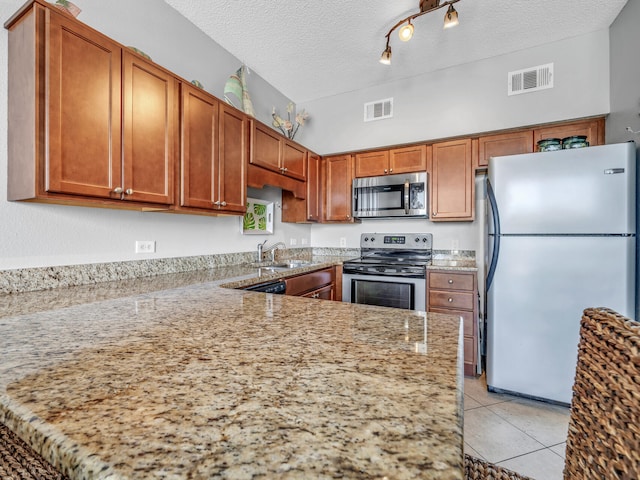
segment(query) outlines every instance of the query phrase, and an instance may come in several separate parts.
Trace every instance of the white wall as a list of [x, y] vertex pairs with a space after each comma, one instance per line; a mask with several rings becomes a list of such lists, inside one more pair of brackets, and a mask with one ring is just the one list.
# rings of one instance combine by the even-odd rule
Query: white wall
[[[310, 226], [284, 224], [280, 222], [281, 209], [276, 208], [276, 234], [268, 236], [240, 235], [240, 221], [238, 217], [210, 217], [190, 215], [175, 215], [13, 202], [7, 202], [7, 31], [2, 29], [0, 38], [0, 269], [4, 269], [199, 255], [254, 250], [259, 240], [283, 241], [288, 245], [293, 237], [300, 246], [302, 239], [310, 240]], [[199, 79], [208, 91], [221, 98], [225, 80], [240, 66], [240, 62], [197, 29], [164, 2], [159, 0], [112, 0], [105, 2], [73, 0], [83, 10], [79, 19], [123, 44], [134, 46], [146, 52], [158, 63], [188, 80]], [[289, 100], [259, 77], [252, 74], [248, 80], [258, 118], [268, 121], [273, 105], [285, 105]], [[0, 1], [0, 17], [5, 21], [23, 4], [23, 0]], [[135, 240], [155, 240], [158, 246], [155, 254], [134, 254]], [[280, 191], [276, 189], [250, 190], [249, 196], [280, 202]]]
[[[325, 154], [449, 137], [608, 113], [609, 109], [609, 50], [608, 29], [535, 48], [438, 71], [425, 75], [314, 101], [299, 105], [310, 113], [311, 120], [300, 138], [310, 148], [320, 153]], [[507, 72], [552, 62], [555, 66], [554, 89], [507, 97]], [[394, 97], [394, 118], [364, 123], [363, 118], [363, 103]]]
[[633, 140], [640, 144], [640, 134], [635, 134], [627, 131], [627, 126], [634, 131], [640, 131], [640, 58], [637, 53], [638, 45], [640, 45], [640, 30], [637, 25], [640, 20], [640, 1], [633, 0], [628, 2], [610, 28], [610, 53], [611, 87], [610, 97], [611, 105], [611, 113], [607, 120], [606, 129], [607, 143], [618, 143]]

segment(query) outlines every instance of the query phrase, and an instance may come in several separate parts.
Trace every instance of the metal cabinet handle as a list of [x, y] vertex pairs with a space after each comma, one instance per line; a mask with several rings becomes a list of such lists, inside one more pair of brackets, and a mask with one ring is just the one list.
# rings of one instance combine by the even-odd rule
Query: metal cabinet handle
[[113, 191], [113, 193], [120, 194], [123, 192], [123, 188], [121, 187], [116, 187]]
[[132, 195], [134, 193], [133, 189], [129, 188], [127, 189], [126, 189], [124, 193], [127, 195]]

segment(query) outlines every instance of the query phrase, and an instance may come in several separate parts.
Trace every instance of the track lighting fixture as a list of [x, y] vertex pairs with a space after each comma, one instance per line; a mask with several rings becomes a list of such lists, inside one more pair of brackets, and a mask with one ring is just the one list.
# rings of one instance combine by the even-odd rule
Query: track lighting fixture
[[407, 24], [400, 28], [399, 33], [398, 31], [400, 40], [405, 42], [410, 40], [413, 36], [414, 28], [410, 21]]
[[439, 9], [448, 6], [444, 19], [444, 28], [447, 29], [458, 25], [458, 13], [452, 5], [460, 0], [449, 0], [445, 1], [437, 0], [420, 0], [419, 5], [420, 11], [405, 18], [397, 22], [389, 31], [386, 35], [386, 45], [379, 62], [386, 65], [391, 65], [391, 57], [390, 36], [392, 32], [402, 25], [398, 32], [400, 40], [406, 42], [412, 38], [414, 31], [412, 20], [425, 14]]
[[390, 65], [391, 63], [391, 58], [392, 54], [391, 49], [388, 42], [387, 43], [385, 50], [384, 50], [380, 59], [380, 63], [384, 64], [385, 65]]

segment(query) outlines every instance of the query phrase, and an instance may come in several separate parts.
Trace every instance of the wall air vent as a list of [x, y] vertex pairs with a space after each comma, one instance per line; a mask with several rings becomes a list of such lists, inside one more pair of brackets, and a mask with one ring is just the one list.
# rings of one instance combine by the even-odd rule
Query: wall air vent
[[393, 98], [389, 98], [387, 99], [379, 100], [374, 102], [364, 103], [364, 122], [389, 118], [393, 117]]
[[508, 96], [513, 95], [531, 92], [551, 88], [553, 88], [553, 63], [542, 65], [508, 73]]

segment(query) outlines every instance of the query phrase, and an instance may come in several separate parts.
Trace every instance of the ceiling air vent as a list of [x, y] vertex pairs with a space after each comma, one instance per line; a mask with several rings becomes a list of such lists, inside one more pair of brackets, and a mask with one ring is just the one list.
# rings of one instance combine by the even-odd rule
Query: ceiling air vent
[[513, 95], [531, 92], [551, 88], [553, 88], [553, 63], [542, 65], [508, 73], [508, 95]]
[[393, 98], [389, 98], [387, 99], [379, 100], [374, 102], [364, 103], [364, 122], [389, 118], [393, 117]]

